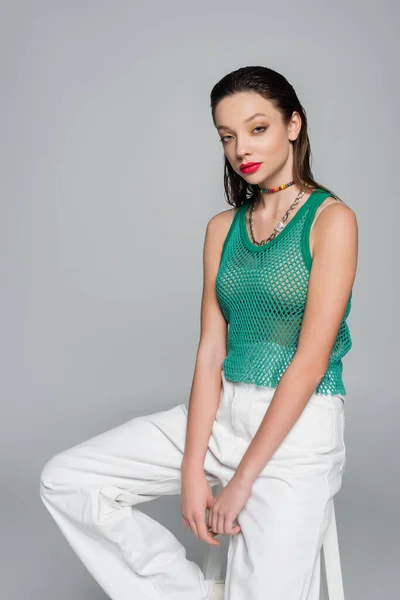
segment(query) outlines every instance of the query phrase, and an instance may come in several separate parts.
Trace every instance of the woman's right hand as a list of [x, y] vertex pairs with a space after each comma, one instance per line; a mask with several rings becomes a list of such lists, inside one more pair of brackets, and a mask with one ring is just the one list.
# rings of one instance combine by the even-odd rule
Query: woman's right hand
[[181, 490], [181, 500], [180, 505], [183, 523], [185, 527], [191, 530], [196, 537], [211, 545], [221, 546], [221, 544], [218, 540], [214, 539], [216, 533], [209, 529], [206, 518], [206, 511], [211, 505], [214, 498], [211, 487], [208, 482], [203, 469], [187, 468], [189, 469], [182, 469]]

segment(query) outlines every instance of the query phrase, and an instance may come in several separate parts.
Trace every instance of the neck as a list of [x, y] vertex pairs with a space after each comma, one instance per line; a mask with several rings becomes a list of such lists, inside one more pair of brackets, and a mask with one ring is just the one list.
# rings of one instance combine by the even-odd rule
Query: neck
[[[256, 202], [255, 211], [263, 213], [267, 218], [280, 218], [292, 204], [299, 193], [301, 188], [294, 184], [292, 186], [275, 192], [263, 193], [258, 189]], [[301, 205], [309, 194], [304, 193], [300, 202]], [[261, 187], [265, 188], [266, 186], [262, 185]]]

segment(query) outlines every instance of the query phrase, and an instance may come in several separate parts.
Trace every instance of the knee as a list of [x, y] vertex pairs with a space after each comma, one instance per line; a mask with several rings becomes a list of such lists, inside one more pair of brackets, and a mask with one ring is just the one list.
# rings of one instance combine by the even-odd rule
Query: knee
[[42, 499], [53, 487], [56, 484], [62, 483], [62, 479], [63, 467], [65, 467], [65, 452], [59, 452], [48, 459], [42, 468], [40, 475], [39, 486], [39, 492]]

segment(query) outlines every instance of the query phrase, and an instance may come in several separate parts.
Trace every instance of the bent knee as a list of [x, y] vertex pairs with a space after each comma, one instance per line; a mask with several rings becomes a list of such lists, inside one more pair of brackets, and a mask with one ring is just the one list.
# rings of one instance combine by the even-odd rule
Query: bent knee
[[42, 468], [40, 475], [40, 493], [41, 497], [46, 491], [51, 489], [54, 484], [62, 484], [64, 480], [63, 475], [65, 475], [65, 469], [68, 463], [67, 451], [63, 451], [54, 455], [48, 459]]

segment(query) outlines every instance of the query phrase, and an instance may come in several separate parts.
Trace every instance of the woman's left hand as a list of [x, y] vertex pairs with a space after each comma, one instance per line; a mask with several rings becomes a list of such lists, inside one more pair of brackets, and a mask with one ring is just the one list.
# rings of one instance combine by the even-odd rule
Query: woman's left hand
[[216, 495], [212, 504], [209, 509], [208, 521], [208, 525], [215, 534], [233, 535], [239, 532], [241, 529], [239, 525], [232, 525], [238, 514], [245, 505], [251, 493], [252, 483], [236, 479], [233, 477], [227, 485]]

